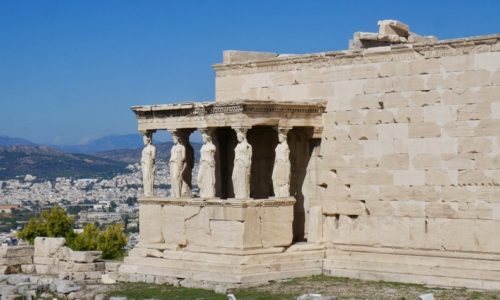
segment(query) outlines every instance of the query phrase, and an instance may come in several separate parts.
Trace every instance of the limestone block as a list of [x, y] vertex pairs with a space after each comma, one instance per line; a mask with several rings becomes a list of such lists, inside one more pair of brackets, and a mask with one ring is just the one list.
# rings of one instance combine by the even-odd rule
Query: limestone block
[[498, 52], [487, 52], [483, 53], [479, 53], [474, 55], [474, 66], [479, 69], [493, 70], [497, 70], [500, 69], [499, 56], [500, 58], [500, 56]]
[[91, 263], [96, 261], [100, 259], [102, 255], [102, 251], [76, 251], [70, 250], [69, 252], [69, 256], [68, 261], [86, 263]]
[[325, 214], [356, 215], [362, 215], [366, 214], [365, 207], [362, 201], [342, 200], [335, 200], [333, 201], [323, 202], [323, 213]]
[[409, 135], [409, 125], [407, 124], [382, 124], [377, 126], [378, 130], [378, 135], [380, 140], [404, 140], [408, 139]]
[[423, 108], [424, 122], [434, 123], [438, 125], [438, 126], [442, 126], [450, 122], [457, 120], [457, 106], [428, 106]]
[[83, 272], [100, 271], [104, 271], [105, 269], [105, 263], [103, 262], [86, 262], [82, 263], [76, 262], [65, 262], [60, 264], [60, 269], [64, 270], [66, 272]]
[[115, 280], [111, 274], [102, 274], [101, 279], [101, 283], [106, 284], [113, 284], [117, 283], [116, 278]]
[[202, 209], [199, 214], [193, 216], [185, 221], [186, 230], [185, 228], [187, 244], [192, 245], [207, 246], [210, 242], [210, 238], [211, 230], [209, 218], [209, 211], [205, 209]]
[[380, 108], [380, 96], [377, 94], [361, 94], [353, 97], [351, 101], [351, 105], [353, 109], [375, 109]]
[[365, 122], [368, 124], [382, 124], [393, 123], [394, 119], [394, 117], [391, 111], [387, 110], [379, 109], [371, 109], [370, 111], [369, 109], [365, 117]]
[[277, 55], [276, 53], [266, 52], [243, 51], [229, 50], [225, 50], [223, 53], [223, 61], [225, 64], [236, 63], [246, 62], [251, 61], [271, 59], [276, 57]]
[[439, 59], [440, 64], [443, 68], [445, 70], [448, 72], [462, 72], [466, 70], [473, 69], [474, 69], [474, 61], [477, 56], [477, 54], [473, 54], [475, 55], [462, 55], [448, 56], [444, 56]]
[[456, 154], [443, 154], [442, 157], [445, 167], [451, 170], [469, 170], [474, 168], [474, 165], [477, 165], [472, 158], [462, 157]]
[[349, 129], [349, 137], [353, 140], [359, 140], [376, 139], [378, 138], [378, 134], [377, 127], [374, 125], [351, 125]]
[[0, 246], [0, 258], [22, 257], [29, 256], [33, 256], [34, 252], [34, 247], [32, 246], [11, 246], [3, 245], [5, 246]]
[[59, 271], [59, 266], [57, 265], [43, 265], [35, 264], [35, 269], [37, 274], [57, 274]]
[[483, 69], [484, 70], [468, 70], [462, 73], [458, 76], [458, 82], [460, 86], [473, 87], [478, 87], [487, 86], [491, 84], [491, 72]]
[[[490, 139], [477, 137], [478, 138], [472, 138], [466, 137], [468, 138], [462, 138], [458, 139], [458, 153], [488, 153], [492, 151], [492, 142]], [[500, 126], [499, 129], [500, 131]]]
[[475, 104], [467, 104], [459, 107], [458, 110], [457, 119], [461, 121], [474, 120], [489, 119], [491, 115], [492, 111], [492, 107], [496, 103], [479, 103]]
[[55, 257], [40, 257], [34, 256], [33, 261], [35, 264], [46, 265], [51, 265], [58, 264], [59, 262], [59, 258]]
[[349, 189], [348, 190], [350, 198], [350, 199], [355, 200], [378, 200], [379, 198], [379, 193], [378, 188], [370, 186], [362, 185], [351, 185]]
[[364, 181], [363, 179], [364, 184], [371, 185], [392, 185], [394, 180], [393, 175], [390, 171], [378, 169], [368, 169], [366, 173], [364, 175]]
[[428, 170], [425, 174], [425, 178], [427, 186], [428, 185], [434, 185], [443, 186], [453, 184], [457, 184], [458, 178], [458, 172], [453, 170], [449, 171], [437, 170]]
[[399, 186], [415, 186], [424, 185], [425, 183], [425, 173], [424, 171], [420, 171], [398, 170], [391, 170], [393, 171], [388, 171], [393, 174], [393, 177], [394, 185]]
[[407, 75], [409, 71], [408, 70], [408, 63], [406, 62], [402, 62], [396, 61], [398, 62], [387, 62], [381, 63], [378, 71], [378, 75], [381, 77], [392, 77], [396, 75], [402, 76], [403, 75]]
[[21, 265], [21, 269], [24, 274], [32, 274], [36, 272], [35, 265], [33, 264], [24, 264], [26, 265]]
[[495, 103], [491, 103], [491, 118], [494, 119], [500, 119], [500, 102], [493, 102]]
[[411, 75], [420, 75], [440, 73], [441, 66], [440, 63], [440, 59], [432, 58], [428, 58], [424, 59], [415, 59], [409, 62], [408, 63], [408, 74]]
[[347, 141], [335, 141], [335, 142], [331, 144], [331, 148], [333, 152], [334, 151], [338, 154], [344, 154], [348, 155], [361, 154], [363, 153], [363, 147], [360, 141], [349, 140]]
[[[260, 228], [263, 224], [261, 217], [262, 215], [262, 210], [265, 210], [269, 207], [256, 208], [258, 207], [247, 207], [246, 210], [246, 216], [244, 224], [243, 243], [242, 247], [247, 248], [258, 248], [262, 247], [262, 241], [260, 231], [261, 233], [261, 228]], [[293, 217], [293, 206], [289, 206], [288, 214], [282, 219], [290, 219], [289, 223], [291, 224]], [[293, 229], [290, 225], [290, 231]]]
[[474, 221], [469, 220], [451, 219], [427, 219], [427, 235], [432, 236], [441, 240], [441, 247], [449, 251], [475, 251], [474, 232], [474, 228], [475, 226]]
[[416, 91], [411, 93], [410, 100], [411, 104], [418, 107], [431, 106], [437, 104], [441, 102], [441, 96], [438, 92], [434, 91]]
[[324, 135], [327, 139], [340, 140], [346, 140], [350, 139], [348, 131], [349, 131], [349, 126], [347, 125], [338, 125], [331, 128], [324, 128]]
[[391, 204], [394, 210], [394, 215], [400, 217], [415, 217], [420, 218], [425, 217], [425, 202], [419, 201], [395, 201], [395, 202]]
[[244, 222], [237, 221], [210, 220], [210, 231], [211, 245], [216, 247], [229, 248], [242, 248], [243, 246]]
[[33, 264], [33, 260], [32, 256], [15, 256], [17, 257], [1, 258], [0, 259], [0, 265], [8, 266], [11, 265]]
[[379, 22], [378, 20], [379, 32], [378, 30], [379, 35], [395, 35], [403, 37], [408, 37], [409, 35], [409, 26], [399, 21], [395, 20], [380, 20]]
[[442, 196], [444, 201], [447, 202], [472, 202], [476, 201], [476, 193], [472, 191], [466, 187], [443, 187], [442, 192]]
[[493, 72], [491, 80], [492, 80], [492, 84], [495, 85], [500, 85], [500, 69], [497, 69], [497, 70]]
[[341, 168], [336, 170], [336, 174], [338, 178], [344, 185], [347, 184], [364, 184], [365, 171], [361, 169], [345, 169]]
[[435, 123], [415, 123], [413, 124], [409, 124], [409, 137], [412, 138], [420, 138], [437, 137], [441, 136], [441, 128]]
[[[392, 93], [387, 93], [383, 94], [380, 100], [383, 104], [384, 109], [385, 108], [403, 108], [408, 106], [408, 98], [401, 93], [399, 92], [390, 92]], [[377, 108], [380, 108], [380, 104], [378, 105], [379, 107]]]
[[408, 147], [410, 154], [421, 154], [425, 153], [434, 154], [457, 154], [457, 138], [426, 138], [424, 139], [408, 139]]
[[458, 216], [458, 207], [457, 203], [427, 203], [425, 209], [426, 216], [432, 218], [457, 218]]
[[275, 247], [282, 246], [286, 247], [291, 245], [293, 237], [292, 222], [288, 221], [284, 222], [275, 221], [273, 222], [263, 222], [261, 226], [262, 245], [264, 248], [271, 247]]
[[378, 166], [378, 162], [379, 160], [375, 157], [370, 157], [359, 155], [352, 155], [354, 156], [350, 156], [350, 159], [348, 167], [355, 168], [374, 168]]
[[307, 241], [311, 243], [318, 243], [322, 241], [323, 221], [323, 214], [322, 209], [320, 206], [317, 206], [309, 208], [308, 213], [309, 219], [308, 217], [309, 223], [308, 221], [307, 236]]
[[497, 187], [480, 187], [476, 190], [474, 194], [477, 198], [479, 200], [489, 202], [500, 202], [500, 198], [499, 200], [498, 195], [500, 189], [497, 185]]
[[425, 82], [425, 77], [424, 77], [420, 75], [416, 76], [400, 76], [394, 77], [394, 89], [397, 91], [417, 91], [426, 90], [428, 89]]
[[157, 243], [164, 242], [161, 229], [163, 220], [162, 215], [162, 210], [160, 205], [152, 204], [140, 204], [139, 209], [139, 234], [141, 242], [152, 243]]
[[376, 78], [378, 77], [378, 72], [379, 64], [373, 63], [369, 64], [365, 64], [353, 65], [349, 66], [350, 76], [351, 79], [355, 80], [359, 79]]
[[65, 238], [58, 238], [40, 237], [36, 237], [34, 243], [34, 257], [55, 257], [64, 245], [66, 241]]
[[489, 185], [494, 183], [494, 180], [485, 173], [485, 171], [479, 170], [459, 170], [458, 173], [458, 184], [465, 185]]
[[384, 201], [380, 200], [382, 201], [366, 201], [366, 208], [370, 214], [370, 215], [377, 216], [392, 216], [394, 213], [394, 209], [391, 201]]
[[363, 89], [364, 93], [368, 94], [373, 93], [386, 93], [395, 91], [393, 84], [393, 79], [391, 78], [377, 78], [373, 79], [368, 79], [364, 81]]
[[418, 154], [413, 156], [412, 159], [412, 167], [418, 170], [433, 169], [438, 169], [442, 168], [441, 159], [439, 155], [435, 154], [431, 154], [421, 153], [423, 154]]
[[[402, 108], [396, 109], [393, 113], [394, 117], [394, 121], [398, 123], [408, 123], [423, 122], [424, 120], [423, 113], [423, 109], [420, 107], [408, 107], [406, 108]], [[390, 108], [387, 110], [391, 110]]]
[[308, 94], [308, 98], [311, 99], [325, 99], [334, 94], [334, 86], [332, 83], [326, 82], [321, 82], [319, 83], [309, 83], [307, 84]]
[[260, 216], [260, 219], [264, 222], [270, 222], [278, 220], [289, 221], [293, 221], [293, 206], [281, 206], [279, 207], [266, 207], [262, 208]]
[[[485, 154], [487, 155], [478, 155], [474, 157], [474, 161], [473, 159], [466, 159], [471, 162], [471, 165], [475, 167], [475, 169], [481, 170], [485, 170], [490, 169], [496, 170], [500, 169], [500, 155], [491, 155]], [[472, 169], [472, 167], [468, 168], [461, 168], [464, 169]], [[474, 163], [475, 160], [475, 165]]]
[[185, 220], [200, 212], [200, 208], [196, 207], [191, 207], [172, 205], [167, 205], [162, 208], [162, 215], [163, 219], [162, 226], [162, 235], [163, 239], [166, 244], [175, 245], [186, 245], [185, 226]]
[[443, 136], [455, 137], [459, 137], [474, 136], [475, 134], [475, 130], [476, 128], [479, 123], [479, 121], [458, 121], [456, 122], [450, 122], [444, 125], [443, 128]]
[[[477, 126], [474, 131], [475, 136], [498, 136], [500, 131], [500, 119], [497, 119], [493, 120], [481, 120]], [[500, 96], [500, 92], [499, 90], [499, 94]]]
[[325, 119], [326, 123], [324, 124], [328, 124], [331, 122], [342, 125], [344, 124], [347, 125], [354, 125], [363, 124], [364, 122], [365, 117], [357, 110], [350, 110], [348, 111], [342, 111], [330, 112], [325, 115]]
[[491, 237], [496, 237], [500, 235], [499, 226], [500, 225], [499, 221], [481, 220], [477, 220], [474, 227], [474, 235], [477, 240], [479, 251], [499, 253], [500, 245], [500, 241], [496, 238]]

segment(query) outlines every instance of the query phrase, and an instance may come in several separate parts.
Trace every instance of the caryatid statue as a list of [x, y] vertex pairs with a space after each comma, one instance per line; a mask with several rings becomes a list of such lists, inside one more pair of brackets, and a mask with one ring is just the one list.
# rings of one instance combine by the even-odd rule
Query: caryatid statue
[[235, 197], [240, 199], [249, 198], [250, 194], [250, 174], [251, 170], [252, 150], [252, 146], [248, 142], [246, 136], [247, 129], [243, 128], [236, 128], [237, 137], [238, 143], [235, 149], [235, 154], [234, 165], [232, 174], [232, 178], [233, 186]]
[[212, 137], [208, 130], [202, 130], [202, 135], [204, 143], [200, 150], [200, 157], [199, 170], [197, 178], [197, 183], [200, 190], [200, 198], [211, 198], [215, 197], [215, 173], [216, 169], [215, 162], [215, 156], [216, 148], [212, 141]]
[[290, 150], [287, 141], [287, 129], [278, 129], [278, 136], [279, 142], [275, 149], [275, 160], [272, 175], [273, 186], [275, 197], [289, 197], [290, 195], [291, 162], [289, 158], [290, 154]]
[[152, 134], [153, 133], [149, 132], [144, 134], [143, 140], [144, 142], [144, 147], [141, 154], [141, 166], [143, 178], [144, 196], [149, 197], [154, 195], [154, 188], [155, 167], [156, 151], [156, 147], [152, 143]]
[[178, 132], [174, 131], [172, 135], [173, 143], [174, 144], [171, 149], [171, 153], [169, 163], [170, 177], [171, 193], [171, 197], [177, 198], [181, 197], [182, 189], [182, 174], [186, 166], [186, 154], [185, 147], [182, 143], [181, 139]]

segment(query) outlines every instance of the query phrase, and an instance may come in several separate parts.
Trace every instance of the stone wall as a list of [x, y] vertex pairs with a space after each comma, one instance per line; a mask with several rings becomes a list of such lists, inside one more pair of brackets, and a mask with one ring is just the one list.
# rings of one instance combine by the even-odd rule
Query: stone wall
[[[325, 243], [337, 251], [326, 255], [334, 264], [325, 263], [325, 270], [358, 270], [354, 272], [335, 272], [331, 274], [361, 277], [367, 274], [382, 273], [383, 259], [406, 260], [393, 268], [393, 273], [422, 272], [418, 278], [384, 277], [395, 280], [417, 281], [427, 275], [455, 277], [458, 270], [447, 270], [437, 274], [428, 271], [434, 267], [455, 265], [459, 270], [470, 269], [476, 271], [463, 276], [468, 280], [475, 277], [492, 282], [500, 280], [498, 268], [490, 266], [491, 273], [478, 273], [479, 264], [486, 268], [488, 261], [499, 257], [486, 257], [500, 252], [500, 184], [500, 44], [499, 35], [424, 44], [405, 44], [349, 51], [290, 56], [276, 56], [250, 62], [235, 62], [213, 66], [217, 70], [216, 87], [217, 102], [240, 99], [287, 101], [328, 101], [321, 144], [311, 157], [304, 187], [309, 241]], [[393, 258], [350, 256], [354, 250], [343, 246], [364, 247], [364, 253], [374, 253], [383, 248], [394, 254], [395, 248], [410, 251]], [[430, 263], [421, 271], [415, 271], [418, 259], [407, 259], [403, 255], [435, 257], [439, 257], [439, 263]], [[448, 285], [488, 286], [446, 281]], [[458, 260], [444, 262], [452, 254], [460, 253]], [[351, 262], [346, 264], [342, 257]]]
[[197, 198], [184, 198], [172, 199], [148, 197], [140, 200], [140, 244], [130, 252], [129, 256], [142, 256], [163, 257], [162, 250], [175, 250], [199, 248], [209, 251], [220, 250], [237, 249], [241, 250], [248, 249], [280, 247], [288, 247], [292, 242], [292, 232], [293, 206], [296, 201], [292, 198], [276, 198], [275, 200], [231, 199], [226, 200], [216, 199], [205, 200]]

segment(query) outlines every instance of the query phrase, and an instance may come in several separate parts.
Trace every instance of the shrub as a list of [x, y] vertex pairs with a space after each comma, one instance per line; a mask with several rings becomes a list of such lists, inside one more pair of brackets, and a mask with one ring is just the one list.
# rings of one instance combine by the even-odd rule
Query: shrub
[[76, 235], [73, 230], [74, 222], [72, 217], [65, 213], [64, 209], [56, 205], [49, 211], [44, 211], [40, 216], [32, 217], [23, 229], [18, 233], [18, 237], [28, 241], [33, 244], [35, 238], [39, 236], [48, 237], [65, 237], [67, 246], [76, 251], [82, 251], [101, 250], [103, 259], [118, 259], [123, 258], [125, 252], [124, 248], [127, 243], [127, 237], [124, 232], [123, 224], [116, 224], [110, 225], [106, 230], [100, 230], [96, 224], [86, 224], [82, 233]]
[[18, 237], [28, 241], [30, 244], [34, 244], [34, 240], [37, 236], [52, 237], [64, 237], [70, 240], [74, 237], [73, 226], [74, 228], [74, 223], [73, 218], [65, 213], [64, 209], [57, 205], [55, 205], [50, 210], [42, 212], [41, 216], [31, 217], [26, 226], [18, 233]]
[[124, 248], [127, 243], [127, 238], [124, 232], [122, 224], [113, 224], [99, 234], [97, 249], [98, 250], [102, 251], [102, 259], [114, 259], [123, 258], [125, 253]]

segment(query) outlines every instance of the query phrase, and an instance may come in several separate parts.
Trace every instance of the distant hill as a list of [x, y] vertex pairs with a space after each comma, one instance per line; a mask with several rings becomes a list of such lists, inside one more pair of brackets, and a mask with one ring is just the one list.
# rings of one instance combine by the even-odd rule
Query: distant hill
[[101, 177], [110, 177], [117, 174], [129, 172], [125, 169], [127, 163], [84, 154], [71, 154], [61, 152], [49, 147], [43, 146], [17, 145], [13, 146], [4, 146], [0, 147], [0, 180], [10, 179], [28, 174], [34, 175], [41, 179], [54, 179], [58, 177], [86, 178]]
[[51, 146], [61, 151], [69, 153], [82, 153], [91, 154], [106, 151], [120, 149], [135, 149], [143, 146], [143, 142], [142, 138], [140, 134], [128, 134], [124, 135], [111, 135], [103, 137], [98, 139], [92, 140], [85, 144], [79, 145], [57, 145]]
[[21, 145], [28, 145], [35, 146], [36, 144], [28, 140], [21, 138], [11, 137], [3, 135], [0, 135], [0, 146], [4, 146]]
[[[141, 155], [142, 149], [142, 145], [140, 148], [132, 149], [121, 149], [99, 152], [95, 153], [95, 156], [108, 159], [130, 163], [135, 163], [140, 162]], [[172, 146], [172, 142], [167, 142], [163, 143], [155, 144], [157, 151], [157, 160], [169, 160], [170, 156], [170, 151]], [[199, 160], [199, 151], [202, 145], [201, 143], [196, 143], [190, 142], [194, 150], [195, 160]]]

